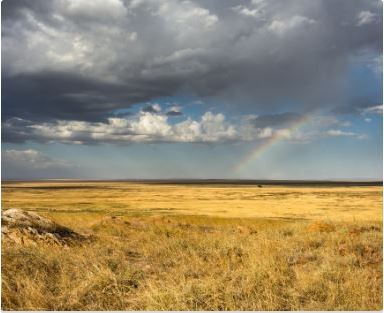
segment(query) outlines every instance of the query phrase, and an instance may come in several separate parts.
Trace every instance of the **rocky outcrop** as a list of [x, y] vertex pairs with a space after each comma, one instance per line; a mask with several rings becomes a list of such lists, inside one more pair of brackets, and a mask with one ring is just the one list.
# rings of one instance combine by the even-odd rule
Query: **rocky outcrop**
[[36, 244], [37, 242], [41, 242], [64, 245], [68, 245], [77, 241], [81, 241], [87, 239], [87, 237], [72, 230], [64, 226], [60, 225], [49, 219], [43, 217], [35, 213], [17, 209], [9, 209], [2, 212], [1, 217], [2, 225], [1, 229], [2, 233], [2, 240], [6, 242], [20, 244]]

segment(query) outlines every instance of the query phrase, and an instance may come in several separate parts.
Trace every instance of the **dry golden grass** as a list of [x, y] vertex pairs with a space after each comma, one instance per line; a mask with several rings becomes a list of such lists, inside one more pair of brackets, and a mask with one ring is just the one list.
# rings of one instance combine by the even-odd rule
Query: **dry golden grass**
[[304, 187], [266, 186], [262, 188], [255, 186], [221, 185], [180, 185], [146, 184], [119, 182], [36, 182], [32, 183], [3, 183], [3, 195], [2, 202], [3, 208], [15, 207], [55, 214], [59, 212], [74, 214], [84, 213], [84, 217], [91, 213], [123, 215], [183, 214], [202, 215], [225, 217], [249, 217], [301, 219], [299, 218], [344, 220], [382, 220], [382, 187], [377, 186], [361, 187]]
[[292, 187], [210, 186], [150, 185], [112, 182], [86, 183], [49, 183], [3, 184], [3, 208], [16, 207], [35, 211], [77, 231], [94, 234], [93, 241], [66, 247], [48, 244], [28, 245], [2, 244], [2, 309], [11, 310], [261, 310], [382, 310], [382, 187]]

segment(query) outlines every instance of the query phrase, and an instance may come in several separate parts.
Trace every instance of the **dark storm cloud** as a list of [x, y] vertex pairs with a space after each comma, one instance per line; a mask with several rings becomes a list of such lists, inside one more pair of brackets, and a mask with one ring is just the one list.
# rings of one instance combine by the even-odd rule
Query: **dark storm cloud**
[[55, 72], [39, 72], [35, 73], [18, 74], [14, 76], [4, 77], [2, 82], [3, 92], [3, 117], [7, 118], [15, 116], [37, 119], [49, 119], [53, 118], [75, 120], [99, 120], [104, 118], [107, 113], [116, 109], [128, 107], [134, 103], [146, 101], [162, 94], [162, 90], [157, 90], [149, 86], [133, 86], [129, 83], [125, 84], [117, 84], [99, 81], [93, 78], [77, 75], [73, 73]]
[[31, 121], [21, 119], [17, 118], [11, 118], [6, 121], [2, 123], [2, 141], [4, 142], [17, 143], [23, 143], [27, 140], [34, 139], [38, 139], [30, 133], [28, 127], [32, 124]]
[[[123, 1], [117, 0], [79, 0], [45, 1], [7, 0], [2, 2], [2, 55], [3, 119], [18, 118], [47, 122], [56, 120], [103, 121], [118, 109], [128, 108], [137, 102], [148, 102], [158, 97], [187, 92], [200, 97], [212, 97], [229, 107], [247, 106], [257, 113], [259, 109], [274, 111], [282, 99], [290, 99], [299, 106], [291, 109], [301, 113], [315, 107], [330, 106], [329, 110], [348, 104], [343, 85], [349, 63], [362, 57], [372, 58], [382, 54], [382, 10], [380, 1], [278, 0], [260, 1], [171, 1], [163, 2], [148, 0]], [[264, 118], [263, 125], [284, 117]], [[3, 139], [17, 141], [23, 138], [9, 138], [6, 131]], [[169, 112], [170, 117], [178, 114]]]

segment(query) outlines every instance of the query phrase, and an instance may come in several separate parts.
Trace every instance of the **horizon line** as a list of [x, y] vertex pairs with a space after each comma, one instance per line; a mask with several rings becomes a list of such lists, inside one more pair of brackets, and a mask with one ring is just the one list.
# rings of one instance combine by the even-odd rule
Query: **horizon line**
[[290, 183], [288, 182], [319, 183], [379, 183], [383, 184], [383, 178], [343, 178], [321, 179], [287, 179], [247, 178], [120, 178], [122, 179], [114, 178], [90, 178], [92, 179], [84, 178], [1, 178], [1, 182], [25, 182], [48, 181], [88, 181], [93, 182], [102, 181], [109, 182], [107, 181], [138, 182], [157, 182], [200, 182], [249, 182], [258, 183], [279, 182], [283, 182]]

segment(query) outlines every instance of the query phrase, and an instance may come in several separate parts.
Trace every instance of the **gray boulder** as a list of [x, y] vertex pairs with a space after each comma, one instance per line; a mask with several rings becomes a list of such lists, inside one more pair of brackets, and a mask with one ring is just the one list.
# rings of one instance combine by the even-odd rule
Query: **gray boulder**
[[2, 240], [17, 243], [31, 243], [39, 241], [43, 241], [56, 244], [62, 244], [66, 245], [75, 241], [87, 239], [87, 237], [76, 232], [64, 226], [58, 224], [51, 220], [41, 216], [35, 213], [26, 211], [19, 209], [12, 208], [7, 210], [2, 211], [1, 215], [2, 229]]

